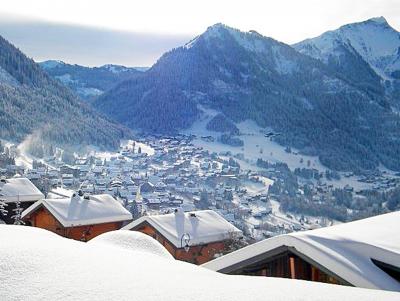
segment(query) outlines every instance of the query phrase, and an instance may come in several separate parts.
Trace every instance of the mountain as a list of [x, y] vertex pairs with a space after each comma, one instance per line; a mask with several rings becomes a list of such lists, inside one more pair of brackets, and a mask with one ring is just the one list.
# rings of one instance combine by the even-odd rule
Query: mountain
[[48, 61], [40, 62], [39, 64], [48, 74], [73, 90], [84, 100], [90, 100], [115, 86], [117, 83], [135, 76], [148, 69], [143, 67], [133, 68], [110, 64], [99, 67], [86, 67], [78, 65], [73, 65], [65, 63], [61, 61], [50, 60]]
[[[261, 127], [270, 127], [283, 134], [275, 139], [283, 145], [296, 147], [306, 154], [318, 155], [323, 164], [336, 170], [351, 170], [372, 169], [382, 164], [394, 169], [400, 169], [400, 141], [397, 137], [400, 132], [400, 118], [391, 110], [388, 98], [375, 82], [376, 88], [361, 85], [350, 77], [328, 67], [321, 61], [299, 52], [290, 46], [252, 31], [246, 33], [220, 24], [216, 24], [190, 42], [163, 55], [151, 69], [137, 77], [123, 82], [96, 99], [94, 106], [116, 120], [132, 128], [155, 132], [175, 132], [192, 125], [201, 113], [200, 107], [208, 107], [218, 111], [234, 122], [252, 119]], [[370, 81], [374, 82], [376, 78], [372, 72]]]
[[400, 85], [400, 33], [390, 26], [384, 17], [377, 17], [361, 22], [345, 25], [336, 30], [329, 31], [316, 38], [308, 39], [292, 46], [300, 52], [320, 60], [329, 66], [346, 75], [353, 81], [376, 90], [382, 90], [386, 87], [399, 89]]
[[50, 77], [32, 60], [28, 58], [20, 51], [2, 37], [0, 39], [0, 138], [15, 141], [21, 141], [29, 134], [34, 133], [43, 140], [54, 142], [58, 145], [87, 145], [91, 144], [107, 148], [118, 147], [120, 139], [129, 134], [129, 130], [112, 122], [78, 100], [69, 89]]

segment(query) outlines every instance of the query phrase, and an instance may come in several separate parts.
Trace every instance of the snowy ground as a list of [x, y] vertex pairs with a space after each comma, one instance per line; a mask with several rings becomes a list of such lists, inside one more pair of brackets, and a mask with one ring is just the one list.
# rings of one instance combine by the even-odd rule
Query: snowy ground
[[[203, 112], [201, 118], [193, 124], [191, 128], [182, 132], [185, 134], [193, 134], [198, 137], [193, 141], [194, 145], [202, 147], [207, 150], [218, 153], [230, 151], [234, 155], [243, 153], [245, 160], [240, 160], [236, 159], [240, 164], [242, 168], [256, 171], [262, 169], [256, 166], [256, 160], [259, 158], [272, 162], [285, 162], [291, 170], [298, 168], [312, 168], [316, 169], [320, 172], [325, 172], [328, 168], [322, 164], [317, 156], [308, 156], [300, 154], [298, 150], [292, 149], [291, 153], [286, 152], [284, 147], [264, 136], [265, 132], [273, 132], [272, 129], [263, 129], [257, 125], [254, 121], [249, 120], [236, 124], [241, 133], [239, 137], [244, 143], [244, 147], [235, 147], [220, 143], [216, 139], [221, 135], [219, 133], [207, 130], [205, 125], [219, 112], [199, 105], [199, 109]], [[372, 189], [374, 185], [373, 183], [360, 182], [357, 176], [344, 177], [345, 173], [341, 173], [341, 180], [324, 180], [328, 185], [332, 185], [336, 188], [343, 188], [348, 184], [356, 191], [366, 189]], [[380, 170], [385, 172], [389, 178], [398, 178], [393, 171], [387, 169], [382, 166]], [[201, 136], [214, 136], [215, 142], [201, 140]]]
[[0, 238], [4, 243], [0, 244], [0, 289], [3, 301], [25, 300], [165, 300], [189, 300], [227, 300], [232, 301], [241, 300], [305, 300], [309, 301], [320, 300], [362, 301], [375, 300], [399, 300], [400, 293], [363, 289], [286, 279], [244, 276], [229, 276], [210, 271], [204, 268], [173, 260], [163, 248], [150, 237], [127, 231], [118, 231], [105, 234], [86, 243], [66, 239], [42, 229], [30, 227], [0, 225]]
[[[135, 148], [134, 149], [135, 153], [137, 153], [139, 149], [139, 147], [141, 148], [141, 152], [144, 153], [145, 153], [149, 156], [150, 156], [154, 155], [155, 151], [152, 147], [148, 145], [137, 141], [131, 140], [123, 140], [121, 143], [121, 147], [127, 148], [131, 150], [131, 149]], [[133, 146], [133, 144], [135, 144], [134, 148]]]
[[9, 148], [15, 146], [18, 152], [18, 153], [15, 159], [15, 163], [17, 166], [21, 166], [25, 169], [32, 169], [32, 165], [34, 160], [35, 160], [42, 163], [47, 166], [51, 169], [55, 168], [44, 161], [44, 160], [36, 158], [30, 154], [26, 151], [26, 143], [25, 141], [19, 144], [16, 144], [12, 142], [6, 141], [8, 142], [5, 141], [4, 145]]
[[[140, 146], [142, 153], [146, 153], [149, 157], [150, 156], [154, 155], [154, 149], [148, 145], [143, 143], [138, 142], [133, 140], [124, 140], [122, 141], [121, 142], [121, 147], [126, 148], [130, 150], [132, 150], [134, 141], [135, 143], [135, 153], [137, 153]], [[90, 153], [95, 154], [95, 155], [98, 159], [99, 158], [103, 160], [105, 159], [109, 160], [113, 157], [115, 157], [121, 155], [120, 153], [114, 152], [107, 152], [95, 150], [94, 150]]]

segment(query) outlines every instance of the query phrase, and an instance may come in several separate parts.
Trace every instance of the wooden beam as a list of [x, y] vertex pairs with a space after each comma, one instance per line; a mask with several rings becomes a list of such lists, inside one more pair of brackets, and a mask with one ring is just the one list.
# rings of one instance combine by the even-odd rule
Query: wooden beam
[[291, 256], [292, 257], [289, 257], [290, 270], [290, 274], [292, 279], [296, 279], [295, 270], [295, 258]]
[[311, 266], [311, 280], [314, 281], [318, 281], [318, 272], [317, 268], [316, 268], [313, 266]]

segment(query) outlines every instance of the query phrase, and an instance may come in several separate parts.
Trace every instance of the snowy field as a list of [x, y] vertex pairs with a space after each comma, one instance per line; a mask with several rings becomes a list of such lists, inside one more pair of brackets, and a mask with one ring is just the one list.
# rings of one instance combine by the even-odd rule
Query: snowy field
[[[131, 150], [134, 148], [136, 154], [137, 152], [138, 154], [139, 146], [141, 149], [141, 153], [145, 153], [149, 156], [155, 155], [154, 154], [154, 149], [148, 145], [143, 143], [132, 140], [125, 140], [121, 141], [121, 147], [124, 148]], [[109, 152], [99, 151], [95, 149], [88, 154], [94, 155], [98, 158], [105, 160], [103, 159], [109, 160], [113, 157], [116, 157], [122, 154], [115, 152]], [[135, 147], [133, 147], [133, 143], [135, 143]]]
[[[256, 171], [262, 169], [256, 166], [256, 162], [258, 158], [272, 162], [285, 162], [292, 171], [296, 168], [312, 168], [316, 169], [320, 172], [324, 172], [329, 169], [322, 164], [317, 156], [308, 156], [300, 154], [299, 151], [293, 148], [291, 153], [286, 152], [284, 147], [264, 136], [265, 132], [274, 132], [268, 128], [264, 129], [260, 127], [253, 121], [249, 120], [236, 124], [241, 133], [239, 137], [244, 143], [244, 147], [235, 147], [220, 143], [217, 139], [221, 134], [206, 129], [206, 125], [214, 116], [218, 114], [216, 110], [205, 108], [199, 105], [199, 109], [203, 112], [201, 117], [187, 130], [183, 131], [184, 134], [195, 134], [197, 137], [193, 142], [195, 146], [200, 146], [209, 151], [218, 153], [230, 151], [233, 155], [240, 154], [244, 155], [245, 160], [240, 160], [236, 159], [240, 164], [242, 168]], [[323, 179], [328, 185], [332, 185], [336, 188], [343, 188], [348, 184], [356, 190], [372, 189], [374, 184], [370, 183], [360, 182], [358, 177], [354, 176], [344, 177], [345, 173], [341, 173], [341, 180], [329, 180]], [[397, 178], [394, 172], [381, 166], [380, 170], [385, 172], [389, 178]], [[212, 142], [201, 139], [202, 136], [210, 136], [216, 139]]]
[[104, 234], [87, 243], [66, 239], [42, 229], [30, 227], [1, 225], [0, 230], [1, 242], [8, 242], [0, 244], [0, 284], [1, 300], [7, 301], [26, 300], [136, 300], [179, 301], [210, 300], [214, 301], [221, 300], [233, 301], [238, 300], [283, 300], [287, 301], [296, 300], [317, 301], [315, 300], [366, 301], [399, 300], [399, 293], [364, 289], [287, 279], [241, 276], [230, 276], [221, 274], [187, 263], [174, 260], [159, 243], [146, 235], [127, 231], [117, 231]]

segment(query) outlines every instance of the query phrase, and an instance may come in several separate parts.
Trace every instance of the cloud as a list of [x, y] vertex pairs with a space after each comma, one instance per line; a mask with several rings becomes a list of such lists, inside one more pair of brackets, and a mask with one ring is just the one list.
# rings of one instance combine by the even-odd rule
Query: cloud
[[49, 59], [56, 59], [71, 63], [89, 66], [97, 66], [110, 63], [131, 66], [150, 66], [165, 52], [175, 47], [181, 46], [191, 39], [192, 37], [188, 35], [175, 35], [147, 33], [139, 33], [84, 26], [62, 24], [43, 21], [36, 21], [32, 20], [26, 21], [15, 18], [7, 18], [0, 16], [0, 34], [20, 49], [27, 55], [37, 61], [41, 61]]

